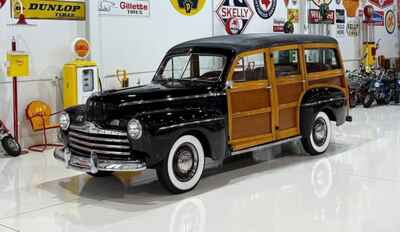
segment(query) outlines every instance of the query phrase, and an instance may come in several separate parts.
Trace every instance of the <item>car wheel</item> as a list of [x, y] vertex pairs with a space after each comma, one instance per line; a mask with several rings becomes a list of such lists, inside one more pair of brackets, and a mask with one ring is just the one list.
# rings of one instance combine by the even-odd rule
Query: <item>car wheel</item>
[[21, 147], [12, 136], [5, 136], [1, 141], [3, 147], [7, 155], [14, 156], [19, 156], [21, 153]]
[[311, 155], [318, 155], [325, 152], [329, 145], [331, 137], [332, 131], [330, 120], [326, 113], [321, 111], [315, 117], [311, 125], [310, 132], [308, 135], [302, 135], [302, 143], [305, 150]]
[[157, 167], [157, 175], [159, 180], [164, 187], [172, 193], [176, 194], [186, 192], [192, 190], [199, 182], [203, 172], [205, 160], [203, 147], [200, 141], [195, 137], [191, 135], [185, 135], [176, 140], [171, 149], [168, 155]]
[[88, 175], [95, 177], [105, 177], [110, 176], [114, 173], [111, 171], [99, 171], [96, 173], [87, 172]]

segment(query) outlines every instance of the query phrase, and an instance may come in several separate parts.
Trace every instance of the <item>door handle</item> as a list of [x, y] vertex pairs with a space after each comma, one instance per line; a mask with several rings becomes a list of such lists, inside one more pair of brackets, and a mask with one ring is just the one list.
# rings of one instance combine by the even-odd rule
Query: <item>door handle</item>
[[273, 89], [272, 88], [272, 86], [271, 85], [264, 87], [269, 90]]

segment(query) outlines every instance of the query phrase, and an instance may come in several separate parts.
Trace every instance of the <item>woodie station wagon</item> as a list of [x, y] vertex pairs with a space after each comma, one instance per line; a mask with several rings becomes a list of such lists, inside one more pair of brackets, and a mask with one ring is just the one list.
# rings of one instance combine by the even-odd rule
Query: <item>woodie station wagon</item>
[[312, 155], [321, 154], [327, 150], [332, 135], [331, 120], [339, 127], [346, 121], [351, 121], [348, 109], [348, 90], [341, 56], [336, 40], [330, 37], [310, 35], [247, 34], [243, 35], [214, 37], [190, 41], [177, 45], [167, 52], [151, 83], [147, 85], [117, 90], [104, 91], [91, 96], [86, 104], [66, 109], [60, 119], [65, 147], [55, 150], [54, 156], [65, 163], [69, 167], [81, 170], [95, 176], [108, 175], [114, 171], [139, 171], [149, 168], [155, 168], [160, 181], [171, 193], [179, 193], [191, 190], [196, 186], [202, 175], [206, 156], [222, 163], [225, 157], [252, 151], [281, 143], [300, 139], [306, 151]]

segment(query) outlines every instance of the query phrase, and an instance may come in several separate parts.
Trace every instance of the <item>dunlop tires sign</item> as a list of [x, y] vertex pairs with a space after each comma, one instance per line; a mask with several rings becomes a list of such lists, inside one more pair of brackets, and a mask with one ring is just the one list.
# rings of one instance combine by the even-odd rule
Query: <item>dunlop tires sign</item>
[[[27, 19], [38, 19], [61, 20], [82, 20], [82, 21], [86, 19], [86, 7], [85, 2], [73, 1], [67, 1], [45, 0], [23, 0], [24, 14]], [[20, 12], [20, 8], [19, 4], [15, 4], [16, 0], [13, 0], [13, 14], [14, 18], [18, 18]]]

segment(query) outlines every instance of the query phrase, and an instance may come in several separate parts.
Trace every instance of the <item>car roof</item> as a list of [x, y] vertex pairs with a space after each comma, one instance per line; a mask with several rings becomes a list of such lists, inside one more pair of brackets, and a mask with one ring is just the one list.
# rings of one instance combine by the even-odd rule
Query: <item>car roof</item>
[[178, 51], [190, 48], [197, 48], [201, 51], [201, 48], [207, 48], [207, 50], [213, 49], [220, 50], [220, 49], [227, 50], [237, 53], [250, 50], [262, 48], [266, 48], [284, 45], [296, 44], [315, 43], [333, 43], [337, 44], [337, 40], [331, 37], [327, 36], [315, 35], [295, 34], [259, 33], [250, 34], [232, 35], [211, 37], [198, 39], [185, 42], [177, 45], [170, 50], [170, 53], [174, 53], [174, 51]]

